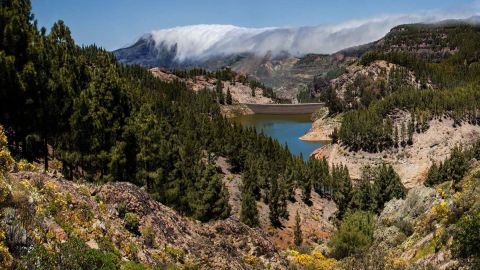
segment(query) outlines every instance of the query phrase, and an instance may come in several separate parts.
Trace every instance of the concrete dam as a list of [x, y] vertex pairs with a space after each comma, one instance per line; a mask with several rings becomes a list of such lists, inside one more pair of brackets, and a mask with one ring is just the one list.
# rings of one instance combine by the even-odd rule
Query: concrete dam
[[322, 107], [324, 107], [324, 103], [301, 103], [297, 104], [245, 104], [249, 108], [256, 114], [284, 114], [282, 115], [289, 114], [310, 114], [314, 112]]

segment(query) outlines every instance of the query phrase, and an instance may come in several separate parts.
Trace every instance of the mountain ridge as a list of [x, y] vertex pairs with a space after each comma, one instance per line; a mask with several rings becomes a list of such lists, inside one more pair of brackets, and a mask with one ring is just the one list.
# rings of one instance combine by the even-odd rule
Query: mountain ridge
[[[463, 19], [453, 19], [441, 20], [434, 18], [414, 19], [406, 24], [406, 18], [402, 17], [392, 21], [386, 19], [355, 23], [336, 26], [299, 27], [293, 28], [247, 28], [230, 25], [209, 25], [205, 24], [177, 27], [155, 31], [142, 35], [133, 45], [118, 49], [113, 51], [120, 62], [128, 64], [138, 64], [149, 67], [163, 67], [167, 68], [182, 67], [200, 67], [213, 58], [224, 58], [228, 59], [237, 56], [252, 53], [260, 57], [270, 54], [277, 55], [287, 54], [293, 57], [301, 58], [308, 54], [333, 54], [337, 52], [348, 51], [356, 47], [361, 47], [374, 42], [399, 26], [415, 24], [428, 24], [439, 25], [463, 23], [477, 25], [480, 21], [480, 16], [473, 16]], [[359, 40], [348, 35], [364, 35]], [[376, 28], [381, 22], [386, 24], [379, 29]], [[159, 61], [153, 61], [152, 57], [157, 57]], [[143, 54], [144, 50], [148, 50], [148, 55]], [[142, 55], [150, 57], [142, 60]], [[241, 46], [236, 43], [242, 42]]]

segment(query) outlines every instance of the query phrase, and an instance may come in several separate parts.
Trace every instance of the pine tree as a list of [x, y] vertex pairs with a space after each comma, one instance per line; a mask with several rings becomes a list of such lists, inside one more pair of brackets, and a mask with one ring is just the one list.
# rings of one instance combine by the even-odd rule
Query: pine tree
[[220, 104], [224, 104], [225, 102], [223, 91], [223, 84], [221, 80], [219, 79], [217, 79], [216, 86], [216, 93], [217, 103]]
[[425, 181], [425, 185], [428, 186], [433, 186], [437, 184], [441, 181], [439, 178], [439, 166], [435, 163], [433, 163], [429, 170]]
[[253, 187], [251, 183], [248, 183], [249, 180], [244, 177], [243, 178], [242, 193], [241, 197], [242, 201], [241, 206], [240, 220], [247, 225], [251, 227], [259, 227], [258, 212], [255, 197], [253, 193]]
[[282, 177], [279, 181], [279, 193], [278, 198], [279, 196], [278, 203], [278, 210], [277, 210], [280, 217], [284, 218], [288, 218], [289, 214], [287, 208], [288, 192], [288, 188], [287, 184], [283, 178]]
[[406, 190], [402, 183], [400, 178], [391, 165], [384, 164], [377, 168], [374, 185], [375, 185], [377, 209], [377, 213], [380, 213], [384, 206], [384, 204], [394, 198], [400, 199], [404, 198], [406, 194]]
[[283, 174], [283, 177], [285, 185], [285, 190], [286, 196], [289, 201], [294, 202], [295, 200], [295, 173], [292, 162], [288, 162]]
[[374, 169], [367, 167], [362, 171], [362, 177], [358, 186], [353, 194], [352, 198], [349, 204], [349, 209], [364, 210], [362, 211], [374, 212], [377, 208], [377, 204], [376, 199], [377, 195], [374, 184], [376, 173]]
[[415, 127], [414, 125], [414, 121], [412, 120], [411, 119], [408, 123], [408, 136], [407, 143], [408, 145], [412, 145], [413, 143], [413, 136]]
[[232, 105], [233, 103], [232, 96], [230, 90], [230, 88], [227, 89], [226, 98], [226, 104], [228, 105]]
[[270, 180], [270, 186], [268, 202], [269, 208], [269, 217], [271, 224], [275, 227], [279, 227], [281, 224], [279, 219], [280, 217], [280, 196], [281, 194], [277, 179], [278, 178], [274, 177]]
[[302, 189], [302, 198], [305, 204], [310, 205], [311, 203], [312, 178], [309, 172], [308, 167], [305, 167], [303, 162], [303, 158], [302, 154], [301, 154], [297, 164], [298, 180], [296, 181], [299, 181]]
[[401, 143], [400, 143], [402, 147], [405, 147], [407, 143], [406, 139], [407, 135], [407, 131], [405, 125], [405, 124], [406, 123], [402, 122], [400, 131], [401, 133]]
[[338, 141], [338, 132], [337, 127], [335, 127], [331, 135], [330, 134], [331, 141], [332, 139], [332, 144], [336, 144]]
[[195, 188], [189, 192], [191, 193], [193, 198], [190, 202], [193, 210], [193, 217], [201, 221], [208, 221], [214, 219], [223, 219], [228, 217], [230, 213], [230, 208], [228, 202], [228, 193], [221, 180], [220, 176], [216, 173], [215, 168], [211, 165], [207, 165], [204, 170], [203, 177], [195, 182]]
[[348, 205], [351, 199], [352, 195], [352, 185], [347, 166], [338, 165], [338, 166], [333, 165], [332, 170], [332, 178], [336, 186], [336, 190], [334, 193], [334, 200], [338, 207], [338, 217], [341, 218], [346, 212], [348, 208]]
[[302, 236], [301, 223], [301, 219], [298, 211], [297, 209], [295, 218], [294, 237], [294, 242], [295, 246], [299, 247], [302, 243], [303, 241]]
[[398, 127], [399, 126], [395, 125], [394, 132], [394, 147], [397, 148], [398, 148], [399, 144], [399, 134]]

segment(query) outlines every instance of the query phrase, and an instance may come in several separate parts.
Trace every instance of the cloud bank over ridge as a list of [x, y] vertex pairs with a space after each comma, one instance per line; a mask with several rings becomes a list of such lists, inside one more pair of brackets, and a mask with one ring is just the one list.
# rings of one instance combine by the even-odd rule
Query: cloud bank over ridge
[[282, 52], [287, 52], [293, 55], [298, 56], [310, 53], [332, 53], [346, 48], [371, 42], [380, 39], [393, 27], [404, 23], [434, 22], [446, 19], [458, 19], [476, 15], [475, 10], [469, 10], [455, 14], [436, 11], [414, 14], [406, 14], [388, 15], [362, 20], [355, 20], [333, 25], [327, 25], [303, 27], [281, 28], [274, 27], [268, 28], [247, 28], [230, 25], [196, 25], [171, 28], [151, 32], [155, 45], [170, 48], [177, 46], [175, 59], [179, 61], [190, 60], [199, 60], [213, 56], [229, 55], [248, 52], [263, 55], [268, 52], [275, 54]]

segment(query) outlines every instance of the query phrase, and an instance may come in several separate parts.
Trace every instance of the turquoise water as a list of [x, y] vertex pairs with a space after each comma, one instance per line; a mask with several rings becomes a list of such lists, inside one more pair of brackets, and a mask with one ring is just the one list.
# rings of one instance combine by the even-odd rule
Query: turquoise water
[[287, 144], [291, 152], [296, 155], [303, 155], [304, 159], [308, 159], [309, 155], [316, 149], [323, 145], [321, 142], [306, 142], [298, 139], [303, 135], [311, 128], [312, 124], [309, 114], [305, 115], [280, 115], [258, 114], [249, 115], [233, 118], [233, 120], [240, 123], [244, 126], [254, 126], [258, 133], [262, 131], [267, 135], [277, 140], [283, 144]]

